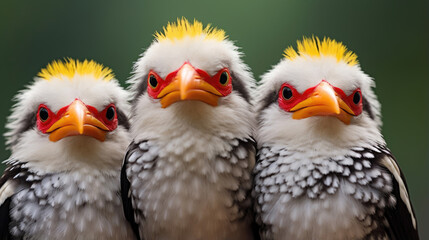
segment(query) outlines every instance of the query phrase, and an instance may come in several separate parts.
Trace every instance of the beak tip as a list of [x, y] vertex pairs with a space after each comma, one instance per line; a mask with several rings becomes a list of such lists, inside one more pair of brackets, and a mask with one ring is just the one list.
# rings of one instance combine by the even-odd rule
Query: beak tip
[[77, 126], [77, 129], [80, 135], [82, 135], [84, 132], [84, 125], [83, 121], [79, 122], [78, 121], [76, 128]]
[[340, 112], [340, 109], [338, 105], [335, 109], [335, 112], [337, 115], [340, 114], [341, 110]]

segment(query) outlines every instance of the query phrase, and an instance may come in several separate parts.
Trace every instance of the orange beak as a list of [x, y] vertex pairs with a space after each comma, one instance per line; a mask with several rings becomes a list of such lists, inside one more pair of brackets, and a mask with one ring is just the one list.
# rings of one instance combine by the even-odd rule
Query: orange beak
[[314, 90], [310, 96], [293, 107], [290, 111], [293, 112], [292, 119], [302, 119], [307, 118], [313, 116], [332, 116], [336, 117], [344, 123], [349, 124], [351, 120], [351, 114], [348, 113], [354, 113], [350, 108], [336, 93], [330, 84], [324, 81], [322, 81]]
[[100, 121], [92, 115], [92, 114], [87, 108], [84, 103], [77, 99], [69, 106], [67, 110], [60, 119], [53, 124], [46, 132], [50, 134], [49, 140], [55, 142], [69, 136], [74, 136], [81, 135], [90, 136], [100, 141], [104, 141], [106, 133], [109, 129]]
[[157, 97], [162, 99], [160, 101], [163, 108], [165, 108], [176, 102], [186, 100], [194, 100], [201, 101], [208, 104], [212, 106], [217, 106], [219, 96], [223, 96], [218, 90], [208, 83], [202, 79], [202, 78], [198, 73], [193, 66], [186, 62], [179, 70], [176, 76], [171, 83], [162, 90]]

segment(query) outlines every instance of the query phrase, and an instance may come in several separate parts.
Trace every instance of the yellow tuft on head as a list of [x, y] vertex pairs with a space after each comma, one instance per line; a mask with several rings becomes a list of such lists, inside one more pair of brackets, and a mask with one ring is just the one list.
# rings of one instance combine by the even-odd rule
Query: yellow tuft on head
[[218, 41], [222, 41], [227, 37], [224, 30], [211, 27], [209, 23], [204, 29], [202, 23], [196, 20], [191, 24], [186, 18], [182, 17], [182, 19], [177, 19], [177, 23], [168, 23], [166, 27], [163, 27], [163, 32], [156, 32], [154, 35], [157, 41], [172, 40], [170, 41], [182, 39], [186, 37], [193, 37], [201, 35], [206, 39], [213, 39]]
[[76, 74], [83, 75], [93, 75], [97, 79], [102, 79], [108, 81], [114, 78], [114, 74], [113, 74], [111, 69], [95, 62], [96, 61], [90, 60], [91, 61], [85, 60], [82, 62], [69, 58], [64, 61], [54, 61], [49, 64], [38, 73], [38, 77], [47, 80], [51, 80], [53, 77], [62, 79], [62, 77], [73, 78]]
[[339, 61], [343, 61], [348, 64], [352, 66], [358, 64], [357, 55], [349, 50], [340, 42], [338, 42], [329, 38], [325, 38], [321, 41], [318, 37], [306, 38], [304, 37], [302, 41], [297, 40], [297, 51], [292, 47], [288, 47], [284, 52], [284, 57], [292, 61], [298, 57], [306, 55], [312, 57], [331, 56], [335, 57]]

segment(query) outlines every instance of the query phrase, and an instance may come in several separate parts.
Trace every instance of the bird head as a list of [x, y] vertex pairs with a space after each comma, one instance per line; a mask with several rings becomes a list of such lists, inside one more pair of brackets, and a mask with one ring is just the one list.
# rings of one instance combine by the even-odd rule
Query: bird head
[[[225, 134], [232, 129], [238, 132], [248, 127], [251, 121], [250, 92], [254, 84], [254, 80], [248, 68], [240, 58], [241, 54], [233, 43], [227, 39], [224, 31], [210, 26], [203, 27], [202, 23], [196, 21], [192, 23], [183, 18], [174, 23], [169, 23], [162, 31], [155, 34], [155, 40], [135, 64], [133, 77], [129, 81], [134, 97], [133, 123], [131, 131], [136, 131], [134, 136], [144, 133], [153, 137], [161, 135], [160, 129], [168, 129], [169, 133], [164, 136], [175, 135], [174, 128], [181, 126], [189, 127], [203, 131], [223, 132]], [[243, 134], [247, 134], [250, 130], [245, 130]]]
[[111, 70], [93, 61], [86, 61], [81, 62], [70, 59], [64, 62], [54, 61], [40, 72], [33, 83], [15, 97], [16, 102], [8, 119], [6, 137], [8, 146], [12, 152], [12, 158], [32, 164], [47, 171], [59, 171], [66, 170], [81, 163], [81, 165], [120, 166], [121, 156], [129, 143], [127, 115], [129, 111], [127, 92], [122, 89], [114, 78]]
[[328, 142], [335, 145], [354, 145], [361, 141], [383, 141], [380, 134], [381, 123], [380, 118], [380, 105], [372, 89], [374, 83], [372, 79], [363, 72], [358, 64], [356, 55], [347, 49], [343, 44], [327, 38], [322, 40], [312, 37], [298, 41], [298, 52], [292, 46], [285, 50], [283, 59], [267, 73], [262, 76], [262, 83], [259, 89], [259, 119], [261, 123], [258, 138], [261, 138], [261, 142], [274, 142], [278, 141], [289, 144], [299, 142], [305, 145], [317, 141]]

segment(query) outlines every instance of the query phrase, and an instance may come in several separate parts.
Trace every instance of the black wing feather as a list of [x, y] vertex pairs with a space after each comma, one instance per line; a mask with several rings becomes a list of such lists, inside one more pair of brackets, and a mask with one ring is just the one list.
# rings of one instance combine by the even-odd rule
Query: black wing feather
[[[393, 186], [392, 193], [396, 199], [396, 205], [393, 207], [386, 207], [385, 212], [385, 216], [388, 222], [390, 227], [389, 232], [391, 235], [391, 239], [395, 239], [400, 240], [404, 239], [411, 240], [419, 240], [417, 225], [415, 229], [412, 220], [413, 216], [415, 216], [412, 204], [410, 213], [406, 205], [402, 199], [400, 195], [400, 187], [398, 182], [392, 173], [391, 174], [392, 182]], [[406, 183], [405, 178], [401, 170], [400, 170], [400, 176], [403, 182], [409, 195], [408, 187]], [[391, 154], [389, 157], [398, 165], [394, 157]], [[411, 199], [410, 202], [411, 205]]]
[[10, 209], [11, 197], [9, 197], [1, 204], [0, 209], [0, 239], [4, 240], [9, 239], [11, 239], [11, 237], [9, 229], [9, 224], [11, 220], [10, 217]]
[[134, 211], [131, 198], [129, 194], [130, 190], [130, 185], [131, 185], [126, 175], [126, 167], [128, 159], [130, 155], [133, 151], [135, 149], [139, 146], [138, 145], [132, 142], [128, 148], [127, 153], [125, 157], [121, 171], [121, 194], [123, 206], [124, 214], [127, 220], [129, 221], [133, 231], [134, 232], [137, 239], [140, 240], [139, 227], [138, 225], [135, 221], [134, 215]]
[[[10, 217], [10, 206], [11, 200], [13, 195], [7, 197], [4, 202], [0, 203], [0, 239], [11, 239], [11, 237], [9, 229], [9, 225], [11, 220]], [[2, 188], [7, 181], [14, 179], [14, 177], [18, 174], [24, 170], [21, 168], [21, 164], [12, 164], [6, 168], [1, 178], [0, 179], [0, 189]]]

